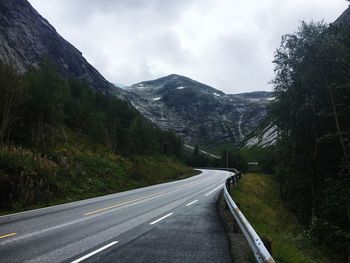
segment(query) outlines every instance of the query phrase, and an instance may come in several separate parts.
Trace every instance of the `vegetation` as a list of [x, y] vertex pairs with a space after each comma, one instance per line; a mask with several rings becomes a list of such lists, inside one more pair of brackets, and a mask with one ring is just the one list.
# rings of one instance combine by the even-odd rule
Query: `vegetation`
[[253, 146], [249, 148], [242, 148], [238, 151], [242, 158], [246, 160], [248, 163], [247, 169], [251, 172], [258, 172], [271, 174], [274, 173], [276, 165], [277, 165], [276, 160], [276, 150], [275, 146], [263, 147]]
[[344, 261], [349, 259], [350, 235], [350, 144], [349, 138], [350, 132], [350, 26], [345, 24], [338, 24], [326, 25], [322, 23], [302, 23], [297, 33], [284, 36], [280, 47], [275, 53], [275, 78], [273, 82], [275, 89], [275, 101], [272, 106], [272, 115], [278, 130], [278, 142], [276, 148], [277, 165], [276, 169], [279, 181], [279, 193], [291, 211], [296, 215], [299, 222], [306, 226], [315, 243], [322, 245], [331, 254], [337, 254], [344, 255]]
[[223, 149], [220, 154], [219, 159], [209, 156], [205, 155], [199, 151], [198, 145], [196, 145], [193, 152], [191, 157], [188, 160], [188, 164], [194, 167], [209, 167], [230, 168], [234, 168], [238, 169], [243, 172], [246, 172], [248, 169], [247, 161], [241, 153], [235, 149], [231, 147], [230, 149]]
[[339, 262], [335, 255], [329, 260], [323, 255], [322, 250], [317, 244], [316, 240], [314, 240], [310, 231], [306, 230], [299, 224], [294, 214], [284, 207], [284, 205], [279, 195], [279, 187], [275, 176], [263, 174], [247, 174], [232, 191], [235, 201], [239, 203], [242, 211], [259, 235], [272, 241], [272, 250], [274, 261], [281, 263], [312, 263]]
[[121, 101], [111, 95], [93, 91], [83, 82], [76, 80], [64, 80], [50, 60], [44, 60], [37, 69], [31, 69], [24, 75], [17, 74], [10, 66], [0, 63], [0, 134], [0, 210], [13, 210], [100, 195], [171, 180], [194, 173], [188, 168], [176, 160], [182, 159], [182, 141], [171, 132], [162, 131], [144, 118], [126, 102]]

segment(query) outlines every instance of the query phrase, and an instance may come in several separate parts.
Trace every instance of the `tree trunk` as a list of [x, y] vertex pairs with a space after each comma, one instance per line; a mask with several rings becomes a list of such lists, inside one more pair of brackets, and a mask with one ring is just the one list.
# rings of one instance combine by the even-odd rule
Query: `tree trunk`
[[331, 87], [328, 84], [328, 91], [332, 108], [334, 119], [337, 131], [337, 135], [338, 135], [342, 150], [343, 154], [343, 156], [347, 157], [347, 152], [346, 147], [345, 140], [341, 131], [341, 129], [338, 114], [333, 92]]
[[43, 113], [41, 110], [40, 119], [40, 125], [39, 123], [40, 128], [42, 143], [45, 150], [46, 151], [47, 149], [45, 141], [44, 126], [43, 117]]

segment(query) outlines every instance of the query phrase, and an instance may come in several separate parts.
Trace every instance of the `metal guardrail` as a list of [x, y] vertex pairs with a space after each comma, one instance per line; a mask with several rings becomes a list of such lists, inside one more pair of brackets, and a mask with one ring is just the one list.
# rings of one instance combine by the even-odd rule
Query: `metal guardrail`
[[229, 193], [229, 189], [231, 184], [236, 185], [241, 177], [241, 173], [239, 172], [227, 179], [224, 189], [224, 196], [229, 209], [231, 212], [241, 231], [247, 240], [250, 247], [254, 253], [255, 258], [258, 263], [275, 263], [275, 262], [269, 252], [266, 248], [263, 242], [250, 224], [231, 197]]
[[214, 167], [196, 167], [193, 169], [198, 169], [213, 170], [221, 170], [233, 172], [234, 174], [238, 174], [240, 172], [236, 169], [234, 168], [230, 168]]

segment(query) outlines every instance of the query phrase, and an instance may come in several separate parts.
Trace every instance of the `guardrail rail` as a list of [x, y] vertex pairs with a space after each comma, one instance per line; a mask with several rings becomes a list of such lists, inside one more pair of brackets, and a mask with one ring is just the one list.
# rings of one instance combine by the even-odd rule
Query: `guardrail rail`
[[237, 171], [234, 175], [227, 179], [224, 188], [224, 196], [227, 205], [233, 216], [241, 231], [245, 237], [250, 247], [254, 253], [255, 258], [258, 263], [275, 263], [275, 262], [268, 250], [266, 248], [263, 242], [240, 210], [239, 208], [233, 200], [229, 193], [229, 188], [230, 190], [231, 185], [235, 186], [241, 178], [242, 174]]

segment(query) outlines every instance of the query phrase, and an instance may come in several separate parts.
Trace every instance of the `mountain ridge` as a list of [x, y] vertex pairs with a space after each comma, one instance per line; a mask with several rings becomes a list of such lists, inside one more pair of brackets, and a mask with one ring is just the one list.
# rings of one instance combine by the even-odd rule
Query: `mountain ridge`
[[35, 10], [27, 0], [2, 0], [0, 3], [0, 56], [3, 61], [11, 64], [22, 74], [31, 67], [37, 67], [38, 63], [46, 57], [49, 57], [55, 63], [62, 75], [68, 78], [77, 78], [85, 81], [95, 89], [104, 91], [113, 90], [114, 86], [105, 79], [83, 56], [81, 52], [61, 36], [51, 24]]
[[271, 93], [267, 91], [258, 91], [249, 93], [231, 94], [226, 94], [222, 91], [187, 77], [175, 74], [172, 74], [167, 76], [147, 81], [139, 82], [123, 89], [122, 96], [127, 100], [148, 119], [155, 123], [161, 128], [165, 130], [172, 130], [184, 138], [185, 142], [193, 145], [198, 144], [202, 146], [210, 146], [228, 142], [230, 143], [237, 144], [263, 120], [267, 112], [267, 106], [273, 98]]

